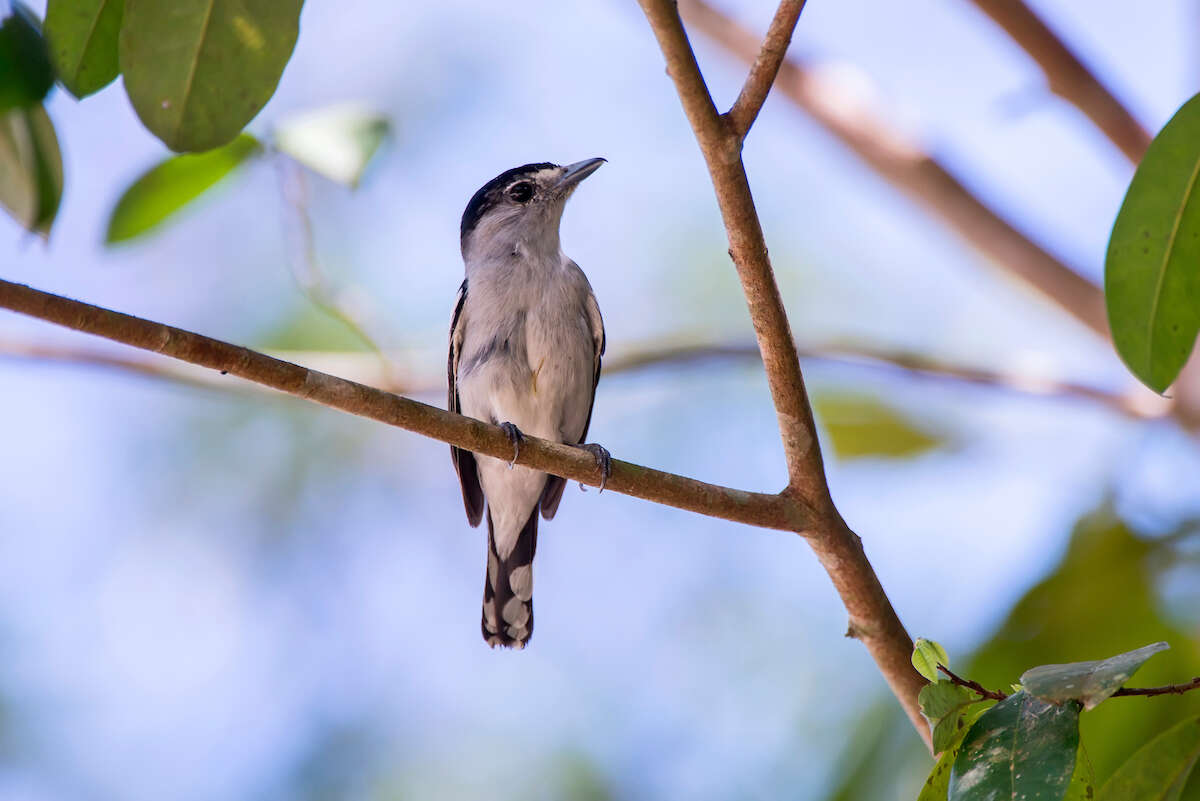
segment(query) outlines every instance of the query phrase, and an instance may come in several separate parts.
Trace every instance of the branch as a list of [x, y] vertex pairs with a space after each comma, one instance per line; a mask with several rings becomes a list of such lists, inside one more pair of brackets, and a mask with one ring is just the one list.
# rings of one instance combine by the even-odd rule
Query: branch
[[1079, 109], [1136, 165], [1141, 161], [1152, 137], [1133, 115], [1059, 37], [1021, 0], [970, 0], [1002, 28], [1038, 65], [1046, 77], [1051, 91]]
[[[1145, 688], [1135, 688], [1123, 687], [1115, 691], [1110, 697], [1131, 697], [1135, 696], [1148, 697], [1171, 694], [1183, 694], [1192, 690], [1200, 689], [1200, 677], [1195, 677], [1191, 681], [1177, 684]], [[945, 666], [939, 663], [936, 668], [948, 677], [952, 683], [970, 689], [984, 698], [999, 701], [1005, 700], [1008, 695], [1000, 691], [988, 690], [977, 682], [960, 677]]]
[[738, 140], [745, 138], [763, 106], [785, 56], [795, 27], [805, 4], [805, 0], [782, 0], [765, 37], [760, 51], [735, 102], [726, 115]]
[[946, 675], [953, 684], [964, 687], [971, 690], [981, 696], [981, 698], [999, 701], [1003, 701], [1008, 697], [1006, 693], [986, 689], [976, 681], [964, 679], [955, 674], [947, 667], [939, 663], [936, 668]]
[[[472, 451], [509, 461], [512, 445], [500, 428], [416, 401], [269, 357], [260, 353], [194, 333], [51, 294], [0, 279], [0, 307], [230, 374], [333, 408], [418, 433]], [[804, 531], [812, 522], [804, 507], [789, 496], [747, 492], [715, 485], [614, 459], [606, 489], [702, 514], [773, 529]], [[600, 484], [594, 456], [580, 449], [526, 435], [516, 463], [593, 486]]]
[[[826, 73], [786, 58], [780, 67], [776, 88], [845, 144], [892, 185], [928, 209], [989, 258], [989, 262], [1034, 287], [1098, 335], [1109, 338], [1103, 292], [1012, 225], [970, 191], [948, 168], [924, 151], [919, 144], [887, 127], [854, 93]], [[757, 37], [702, 0], [680, 0], [680, 6], [689, 22], [734, 55], [749, 63], [758, 53]]]
[[1113, 697], [1122, 696], [1142, 696], [1146, 697], [1170, 694], [1181, 694], [1200, 688], [1200, 677], [1196, 677], [1185, 683], [1145, 688], [1122, 688], [1113, 693]]
[[668, 70], [708, 168], [728, 236], [729, 250], [744, 291], [776, 411], [788, 470], [788, 486], [784, 494], [798, 499], [815, 514], [807, 533], [809, 542], [840, 595], [849, 615], [848, 635], [861, 639], [920, 735], [931, 749], [930, 731], [922, 718], [916, 696], [925, 682], [910, 663], [912, 643], [864, 553], [860, 538], [845, 524], [830, 496], [812, 414], [789, 324], [767, 254], [761, 226], [740, 156], [741, 141], [718, 115], [681, 22], [675, 0], [639, 0], [664, 56]]
[[641, 0], [641, 4], [666, 58], [667, 67], [709, 169], [730, 244], [729, 250], [744, 290], [776, 410], [787, 463], [790, 488], [800, 491], [803, 498], [828, 498], [823, 465], [793, 337], [769, 260], [761, 227], [740, 156], [740, 141], [725, 126], [713, 103], [672, 0]]

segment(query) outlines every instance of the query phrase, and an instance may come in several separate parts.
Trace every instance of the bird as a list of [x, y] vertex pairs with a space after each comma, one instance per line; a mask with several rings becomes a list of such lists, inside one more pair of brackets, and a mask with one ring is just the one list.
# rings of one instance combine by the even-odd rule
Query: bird
[[525, 434], [584, 448], [593, 455], [601, 475], [601, 492], [611, 473], [611, 456], [602, 446], [586, 441], [607, 337], [596, 297], [583, 270], [562, 251], [559, 228], [565, 204], [579, 184], [606, 162], [604, 158], [591, 158], [563, 166], [548, 162], [527, 164], [505, 171], [486, 183], [470, 198], [460, 222], [460, 245], [466, 272], [451, 317], [448, 360], [448, 406], [451, 411], [500, 426], [514, 447], [512, 462], [451, 446], [452, 461], [459, 479], [468, 523], [474, 528], [486, 516], [488, 536], [481, 628], [489, 646], [524, 649], [533, 632], [532, 567], [537, 545], [538, 517], [553, 519], [567, 480], [515, 464]]

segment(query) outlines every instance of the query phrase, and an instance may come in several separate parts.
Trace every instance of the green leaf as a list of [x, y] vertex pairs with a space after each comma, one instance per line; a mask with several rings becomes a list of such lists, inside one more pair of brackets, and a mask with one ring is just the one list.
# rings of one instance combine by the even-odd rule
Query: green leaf
[[938, 758], [919, 794], [917, 801], [947, 801], [949, 790], [949, 784], [954, 762], [957, 756], [958, 749], [943, 751]]
[[949, 660], [947, 652], [939, 643], [919, 636], [914, 643], [914, 648], [911, 659], [914, 667], [919, 673], [931, 682], [939, 681], [937, 666], [940, 664], [949, 668]]
[[127, 0], [120, 36], [120, 65], [127, 94], [144, 125], [175, 151], [202, 151], [230, 143], [272, 96], [297, 40], [301, 0]]
[[[1173, 649], [1158, 654], [1138, 671], [1138, 684], [1162, 685], [1193, 675], [1200, 658], [1200, 645], [1195, 632], [1168, 617], [1161, 605], [1157, 578], [1164, 567], [1179, 563], [1175, 550], [1159, 540], [1140, 538], [1115, 515], [1109, 501], [1078, 522], [1060, 565], [1026, 592], [991, 639], [960, 671], [987, 686], [1004, 686], [1031, 665], [1049, 662], [1070, 662], [1081, 654], [1114, 654], [1126, 650], [1130, 642], [1170, 641]], [[1081, 717], [1081, 738], [1086, 744], [1100, 786], [1138, 748], [1184, 718], [1200, 713], [1200, 693], [1143, 701], [1132, 699], [1104, 704]], [[1188, 799], [1200, 801], [1200, 792]]]
[[914, 456], [946, 444], [949, 437], [931, 431], [889, 406], [870, 396], [844, 392], [827, 392], [813, 395], [813, 404], [822, 426], [829, 436], [833, 450], [840, 459], [849, 460], [871, 457], [902, 458]]
[[313, 171], [339, 183], [356, 188], [371, 159], [390, 132], [390, 122], [385, 116], [357, 104], [345, 104], [315, 110], [291, 117], [278, 125], [274, 134], [275, 147]]
[[175, 156], [167, 159], [143, 174], [123, 193], [110, 217], [106, 238], [107, 245], [133, 239], [155, 228], [219, 181], [249, 158], [261, 152], [261, 145], [255, 138], [243, 133], [229, 145], [206, 153]]
[[45, 43], [38, 28], [36, 17], [20, 3], [12, 0], [12, 13], [0, 23], [0, 112], [18, 108], [30, 108], [39, 104], [53, 86], [54, 75]]
[[1013, 695], [988, 710], [970, 729], [955, 760], [950, 780], [949, 801], [1061, 801], [1071, 781], [1079, 743], [1079, 706], [1073, 703], [1055, 706], [1022, 692]]
[[1081, 745], [1076, 760], [1075, 768], [1063, 801], [1095, 801], [1095, 780], [1094, 773], [1086, 757], [1085, 748]]
[[118, 58], [118, 38], [123, 16], [124, 0], [48, 0], [45, 24], [45, 34], [50, 46], [50, 55], [60, 80], [75, 97], [82, 98], [103, 88], [113, 81], [119, 73]]
[[1170, 386], [1187, 360], [1200, 329], [1200, 94], [1185, 103], [1154, 139], [1133, 178], [1115, 222], [1109, 242], [1105, 273], [1105, 292], [1109, 320], [1116, 349], [1131, 371], [1145, 384], [1161, 394]]
[[52, 122], [43, 108], [39, 105], [29, 109], [14, 109], [0, 115], [0, 203], [27, 230], [47, 237], [57, 214], [63, 189], [63, 166], [57, 138]]
[[[961, 740], [942, 751], [930, 772], [920, 792], [917, 801], [947, 801], [949, 790], [949, 784], [954, 763], [959, 751]], [[977, 709], [968, 714], [964, 722], [963, 734], [985, 713], [988, 709]]]
[[1189, 776], [1200, 757], [1200, 715], [1187, 719], [1158, 736], [1140, 749], [1116, 771], [1100, 790], [1097, 801], [1178, 801]]
[[1031, 694], [1051, 703], [1060, 704], [1068, 700], [1079, 700], [1087, 710], [1092, 709], [1112, 695], [1153, 655], [1169, 648], [1167, 642], [1160, 642], [1103, 660], [1039, 666], [1026, 671], [1021, 677], [1022, 686]]
[[968, 707], [980, 700], [974, 692], [946, 680], [929, 684], [921, 689], [918, 699], [922, 713], [932, 726], [933, 744], [935, 753], [940, 753], [956, 744], [966, 733], [964, 718]]

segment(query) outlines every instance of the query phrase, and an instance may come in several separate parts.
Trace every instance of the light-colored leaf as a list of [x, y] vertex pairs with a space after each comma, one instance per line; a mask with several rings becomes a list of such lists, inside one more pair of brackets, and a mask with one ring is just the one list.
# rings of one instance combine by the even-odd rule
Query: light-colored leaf
[[45, 24], [45, 35], [49, 45], [50, 55], [60, 80], [75, 97], [82, 98], [99, 90], [111, 83], [119, 73], [118, 58], [118, 38], [123, 16], [124, 0], [48, 0]]
[[939, 674], [937, 668], [939, 664], [949, 667], [949, 658], [944, 648], [938, 642], [919, 637], [914, 642], [914, 649], [911, 657], [914, 668], [923, 676], [931, 682], [939, 681]]
[[1147, 386], [1161, 393], [1170, 386], [1187, 360], [1200, 330], [1200, 93], [1183, 105], [1155, 138], [1133, 177], [1110, 236], [1105, 269], [1105, 292], [1109, 321], [1116, 349], [1131, 371]]
[[940, 753], [956, 744], [966, 733], [964, 720], [968, 706], [980, 700], [974, 692], [945, 680], [925, 685], [920, 691], [918, 700], [922, 712], [931, 725], [934, 751]]
[[1076, 760], [1075, 768], [1066, 792], [1062, 801], [1095, 801], [1095, 781], [1094, 772], [1086, 757], [1084, 748], [1081, 743]]
[[63, 166], [57, 138], [52, 122], [41, 105], [28, 109], [14, 109], [0, 115], [0, 202], [17, 221], [29, 231], [47, 236], [56, 217], [63, 189]]
[[1100, 790], [1095, 801], [1178, 801], [1190, 775], [1200, 757], [1200, 716], [1194, 716], [1172, 727], [1142, 747], [1120, 766]]
[[1103, 660], [1037, 666], [1026, 671], [1021, 677], [1021, 684], [1028, 693], [1051, 703], [1060, 704], [1069, 700], [1079, 700], [1088, 711], [1108, 698], [1117, 690], [1153, 655], [1169, 648], [1167, 643], [1159, 642]]
[[[949, 789], [949, 784], [953, 766], [961, 744], [961, 738], [940, 754], [920, 792], [917, 801], [947, 801]], [[964, 735], [988, 709], [982, 708], [970, 711], [964, 720]]]
[[302, 0], [126, 0], [119, 44], [120, 66], [126, 91], [143, 124], [175, 151], [205, 151], [231, 142], [272, 96], [296, 43]]
[[813, 405], [822, 427], [829, 437], [834, 453], [842, 460], [866, 458], [908, 458], [944, 445], [950, 440], [945, 434], [935, 432], [874, 397], [849, 392], [824, 392], [813, 394]]
[[122, 195], [110, 216], [105, 243], [113, 244], [133, 239], [155, 228], [210, 188], [249, 158], [261, 152], [261, 146], [255, 138], [243, 133], [229, 145], [204, 153], [175, 156], [167, 159], [140, 176]]
[[949, 785], [949, 801], [1061, 801], [1069, 786], [1073, 773], [1079, 741], [1079, 706], [1071, 702], [1058, 707], [1022, 692], [1011, 696], [992, 707], [970, 728], [955, 760]]
[[273, 135], [276, 148], [313, 171], [331, 180], [353, 188], [357, 186], [370, 161], [390, 132], [390, 123], [387, 117], [359, 104], [343, 104], [306, 112], [289, 118], [278, 124]]

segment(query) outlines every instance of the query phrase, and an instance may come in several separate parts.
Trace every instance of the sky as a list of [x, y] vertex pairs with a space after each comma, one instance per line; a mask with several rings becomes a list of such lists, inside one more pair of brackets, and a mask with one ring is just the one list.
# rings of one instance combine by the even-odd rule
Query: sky
[[[557, 518], [543, 527], [536, 572], [537, 633], [524, 653], [490, 652], [477, 633], [485, 536], [466, 524], [445, 445], [281, 397], [188, 386], [106, 370], [0, 358], [0, 799], [498, 798], [622, 797], [815, 797], [827, 787], [848, 728], [887, 692], [861, 646], [844, 638], [845, 612], [802, 541], [618, 496], [569, 489]], [[364, 1], [306, 5], [298, 45], [273, 99], [247, 129], [264, 137], [292, 112], [358, 100], [392, 118], [396, 133], [357, 192], [311, 177], [311, 215], [320, 264], [403, 371], [437, 375], [461, 265], [456, 227], [467, 198], [492, 176], [522, 162], [609, 159], [573, 197], [563, 219], [563, 247], [587, 272], [603, 311], [613, 354], [658, 341], [753, 341], [706, 171], [652, 37], [635, 4], [610, 1], [404, 4]], [[815, 393], [853, 391], [887, 403], [940, 435], [946, 444], [909, 460], [829, 460], [830, 486], [910, 631], [966, 653], [1061, 554], [1071, 522], [1111, 493], [1126, 514], [1159, 525], [1197, 511], [1197, 498], [1173, 478], [1200, 468], [1195, 450], [1169, 425], [1135, 423], [1080, 401], [1056, 401], [815, 360], [804, 368]], [[747, 141], [744, 158], [793, 328], [802, 344], [849, 339], [1122, 390], [1132, 381], [1110, 348], [995, 268], [884, 183], [784, 99], [771, 97]], [[969, 3], [811, 0], [790, 52], [833, 71], [949, 165], [989, 203], [1090, 278], [1100, 278], [1108, 233], [1133, 168], [1082, 117], [1046, 91], [1036, 67]], [[47, 103], [63, 146], [67, 192], [48, 245], [0, 220], [0, 277], [250, 346], [337, 347], [353, 338], [311, 307], [289, 268], [290, 216], [275, 163], [256, 162], [153, 237], [113, 250], [101, 245], [108, 215], [122, 189], [167, 152], [137, 121], [118, 83], [80, 104], [59, 89]], [[615, 457], [746, 489], [779, 490], [784, 478], [781, 449], [762, 370], [748, 363], [707, 363], [616, 375], [601, 381], [591, 432]], [[1118, 0], [1032, 2], [1153, 131], [1197, 88], [1196, 4], [1161, 0], [1133, 14]], [[745, 68], [697, 36], [694, 47], [721, 107], [736, 97]], [[0, 312], [0, 341], [103, 347], [87, 337]], [[758, 0], [720, 5], [744, 24], [763, 31], [774, 8]]]

